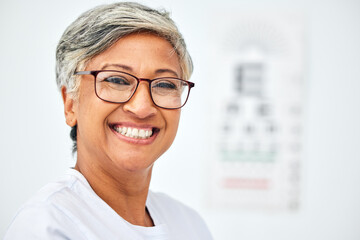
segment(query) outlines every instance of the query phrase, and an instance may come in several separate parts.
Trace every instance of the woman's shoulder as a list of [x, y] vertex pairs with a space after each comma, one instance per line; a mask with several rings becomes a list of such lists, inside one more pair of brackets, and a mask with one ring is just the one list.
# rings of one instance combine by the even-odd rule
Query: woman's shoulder
[[147, 204], [150, 213], [154, 221], [158, 223], [165, 223], [169, 227], [171, 232], [176, 232], [177, 235], [182, 235], [185, 237], [181, 239], [212, 239], [211, 235], [205, 222], [201, 216], [195, 210], [181, 202], [171, 197], [166, 194], [157, 192], [149, 191], [149, 194]]
[[61, 239], [66, 238], [68, 232], [72, 230], [72, 236], [77, 235], [78, 239], [83, 239], [82, 233], [74, 230], [74, 223], [63, 213], [53, 205], [46, 202], [42, 203], [38, 202], [36, 203], [26, 203], [18, 212], [12, 222], [8, 228], [4, 238], [4, 240], [25, 239]]
[[179, 210], [189, 213], [187, 214], [196, 214], [196, 211], [191, 208], [178, 200], [175, 199], [164, 193], [160, 192], [149, 191], [148, 200], [147, 204], [160, 209], [166, 209], [167, 213], [169, 211], [177, 212], [178, 214]]
[[83, 176], [80, 173], [73, 169], [69, 169], [63, 176], [56, 181], [50, 182], [44, 186], [35, 194], [20, 208], [20, 213], [22, 209], [27, 209], [32, 207], [39, 208], [39, 207], [48, 208], [51, 206], [62, 205], [66, 199], [70, 199], [76, 197], [80, 194], [83, 194], [84, 190], [90, 187]]
[[28, 236], [33, 236], [36, 238], [44, 238], [54, 236], [50, 234], [64, 233], [74, 225], [71, 218], [68, 213], [70, 208], [71, 209], [77, 208], [75, 199], [78, 198], [77, 185], [82, 184], [80, 179], [72, 171], [68, 171], [64, 176], [57, 181], [51, 182], [42, 187], [38, 192], [22, 205], [16, 214], [9, 226], [4, 239], [29, 239]]

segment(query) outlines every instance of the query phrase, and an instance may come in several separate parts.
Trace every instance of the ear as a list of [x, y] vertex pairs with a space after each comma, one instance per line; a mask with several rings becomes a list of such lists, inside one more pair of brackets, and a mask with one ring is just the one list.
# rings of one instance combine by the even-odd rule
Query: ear
[[67, 90], [65, 86], [64, 85], [61, 89], [62, 99], [63, 97], [64, 108], [64, 112], [67, 125], [68, 125], [71, 127], [75, 126], [77, 123], [75, 107], [75, 101], [67, 92]]

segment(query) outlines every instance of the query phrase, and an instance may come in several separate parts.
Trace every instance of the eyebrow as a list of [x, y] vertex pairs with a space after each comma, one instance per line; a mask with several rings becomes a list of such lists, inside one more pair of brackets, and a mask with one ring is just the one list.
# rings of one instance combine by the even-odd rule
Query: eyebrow
[[102, 70], [107, 69], [105, 68], [112, 67], [121, 68], [127, 71], [132, 71], [132, 68], [128, 66], [120, 64], [108, 64], [108, 63], [104, 65], [101, 69]]
[[[129, 66], [121, 64], [111, 64], [107, 63], [100, 69], [103, 70], [110, 67], [114, 67], [124, 69], [122, 70], [133, 72], [133, 68]], [[162, 69], [157, 69], [155, 72], [155, 74], [158, 74], [169, 73], [179, 78], [179, 76], [177, 72], [173, 70], [166, 68], [160, 68]]]
[[169, 69], [164, 68], [166, 69], [158, 69], [154, 72], [157, 74], [168, 73], [170, 73], [174, 75], [178, 78], [179, 78], [178, 74], [173, 70]]

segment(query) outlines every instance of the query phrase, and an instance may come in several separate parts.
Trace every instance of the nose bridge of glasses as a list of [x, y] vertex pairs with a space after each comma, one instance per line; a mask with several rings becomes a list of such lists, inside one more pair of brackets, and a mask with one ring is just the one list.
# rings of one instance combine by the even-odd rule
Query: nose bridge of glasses
[[[138, 87], [136, 88], [139, 88], [141, 84], [141, 82], [147, 82], [148, 83], [147, 86], [150, 93], [150, 85], [152, 80], [151, 79], [143, 78], [137, 78], [138, 82]], [[137, 92], [137, 89], [136, 90]]]
[[147, 82], [148, 84], [147, 83], [148, 92], [150, 95], [151, 100], [152, 98], [151, 93], [151, 89], [150, 84], [151, 86], [152, 79], [144, 78], [137, 78], [138, 80], [138, 85], [136, 91], [137, 92], [138, 90], [137, 89], [139, 88], [141, 84], [139, 83], [143, 82]]
[[146, 82], [150, 85], [152, 81], [151, 79], [145, 78], [138, 78], [139, 84], [142, 82]]
[[[148, 88], [146, 90], [144, 89], [147, 93], [148, 94], [149, 94], [150, 99], [152, 99], [150, 87], [150, 84], [152, 80], [151, 79], [143, 78], [137, 78], [138, 80], [138, 85], [135, 90], [133, 94], [132, 98], [138, 93], [140, 88], [142, 88], [141, 86], [141, 82], [147, 82], [148, 84], [142, 87]], [[141, 89], [140, 91], [142, 91]]]

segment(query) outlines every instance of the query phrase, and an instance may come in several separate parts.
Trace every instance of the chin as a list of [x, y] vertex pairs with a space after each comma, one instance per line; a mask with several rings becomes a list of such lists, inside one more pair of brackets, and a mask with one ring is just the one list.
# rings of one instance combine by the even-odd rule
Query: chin
[[136, 173], [134, 172], [140, 172], [144, 171], [151, 170], [155, 161], [149, 162], [148, 163], [149, 159], [134, 158], [129, 158], [131, 159], [124, 159], [116, 161], [115, 164], [120, 171], [122, 170], [124, 171]]

